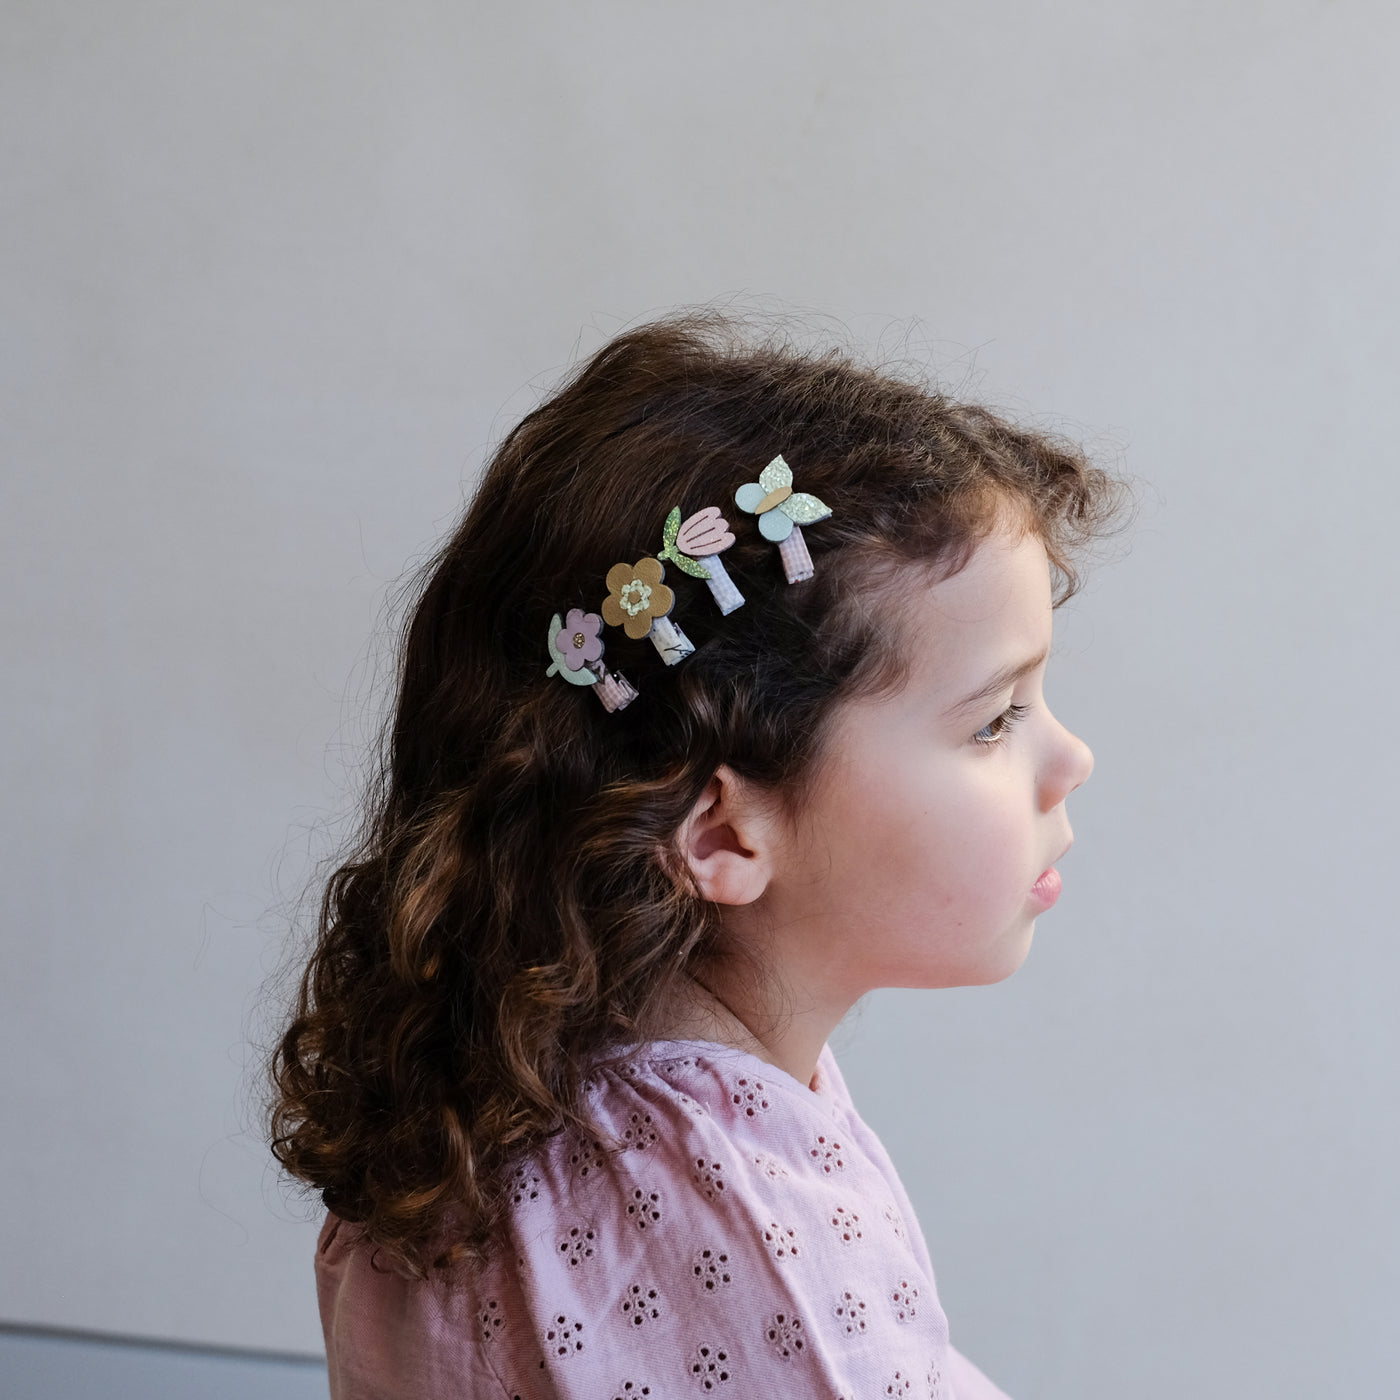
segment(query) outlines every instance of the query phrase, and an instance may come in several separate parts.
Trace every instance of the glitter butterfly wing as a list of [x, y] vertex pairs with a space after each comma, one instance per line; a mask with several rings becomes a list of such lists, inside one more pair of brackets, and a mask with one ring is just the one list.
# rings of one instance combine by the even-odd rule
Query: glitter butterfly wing
[[791, 469], [780, 454], [768, 464], [760, 475], [758, 484], [765, 495], [783, 487], [791, 487], [793, 476]]
[[758, 515], [760, 533], [772, 542], [781, 544], [789, 538], [795, 525], [812, 523], [827, 518], [833, 512], [818, 498], [807, 493], [792, 491], [793, 472], [780, 453], [763, 470], [757, 483], [747, 483], [739, 488], [735, 495], [736, 505], [750, 513], [757, 513], [769, 497], [776, 493], [786, 493], [784, 497]]
[[776, 508], [798, 524], [804, 525], [811, 524], [831, 516], [833, 510], [818, 498], [806, 492], [795, 492]]

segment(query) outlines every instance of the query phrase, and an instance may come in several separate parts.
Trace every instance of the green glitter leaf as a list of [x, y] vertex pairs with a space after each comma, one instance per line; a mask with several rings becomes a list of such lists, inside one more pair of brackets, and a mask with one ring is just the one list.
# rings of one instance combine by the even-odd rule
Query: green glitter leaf
[[710, 572], [695, 560], [679, 551], [676, 544], [681, 524], [681, 513], [679, 507], [674, 507], [668, 516], [663, 529], [663, 546], [656, 556], [662, 560], [668, 560], [674, 563], [684, 572], [694, 577], [705, 580], [710, 578]]
[[682, 553], [676, 551], [670, 556], [681, 570], [693, 577], [700, 579], [707, 580], [711, 577], [709, 570], [702, 565], [696, 560]]

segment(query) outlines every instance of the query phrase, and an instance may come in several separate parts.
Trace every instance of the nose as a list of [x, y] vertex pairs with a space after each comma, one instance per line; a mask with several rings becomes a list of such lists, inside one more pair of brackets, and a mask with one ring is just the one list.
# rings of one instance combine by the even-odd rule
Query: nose
[[1066, 729], [1066, 736], [1072, 748], [1074, 755], [1073, 767], [1074, 777], [1069, 790], [1073, 791], [1086, 782], [1093, 770], [1095, 760], [1091, 749], [1084, 741]]
[[1054, 738], [1052, 751], [1047, 757], [1041, 780], [1041, 802], [1043, 810], [1050, 811], [1088, 779], [1094, 767], [1094, 756], [1088, 745], [1056, 720], [1055, 725], [1058, 732]]

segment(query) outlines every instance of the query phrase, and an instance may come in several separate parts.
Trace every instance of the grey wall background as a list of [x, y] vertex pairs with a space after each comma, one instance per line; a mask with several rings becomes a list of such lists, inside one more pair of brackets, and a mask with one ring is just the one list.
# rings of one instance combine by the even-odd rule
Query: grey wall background
[[3, 967], [0, 989], [0, 1317], [12, 1324], [315, 1355], [311, 1220], [281, 1190], [246, 1104], [263, 987], [283, 953], [281, 908], [337, 834], [375, 702], [386, 588], [450, 526], [487, 448], [567, 363], [628, 322], [682, 303], [758, 293], [836, 320], [856, 341], [928, 359], [949, 383], [1023, 418], [1082, 436], [1148, 485], [1132, 546], [1062, 615], [1049, 697], [1097, 752], [1097, 773], [1070, 805], [1078, 843], [1023, 971], [995, 988], [877, 996], [839, 1034], [852, 1088], [904, 1174], [929, 1239], [955, 1341], [1017, 1398], [1377, 1394], [1397, 1367], [1395, 836], [1397, 232], [1398, 10], [1378, 0], [1175, 3], [582, 3], [6, 1], [0, 11], [0, 563], [5, 637]]

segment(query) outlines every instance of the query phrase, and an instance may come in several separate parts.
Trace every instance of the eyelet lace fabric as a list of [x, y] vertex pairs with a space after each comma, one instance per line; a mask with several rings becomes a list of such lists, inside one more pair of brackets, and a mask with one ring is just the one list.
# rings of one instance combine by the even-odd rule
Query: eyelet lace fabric
[[656, 1042], [591, 1070], [586, 1087], [596, 1137], [562, 1135], [511, 1175], [509, 1233], [490, 1263], [451, 1294], [371, 1265], [354, 1228], [328, 1213], [316, 1253], [316, 1274], [333, 1400], [596, 1400], [600, 1397], [798, 1396], [826, 1400], [873, 1400], [893, 1394], [927, 1400], [1008, 1400], [1004, 1393], [952, 1347], [928, 1253], [907, 1196], [880, 1142], [858, 1116], [828, 1048], [809, 1087], [744, 1052], [702, 1042]]

